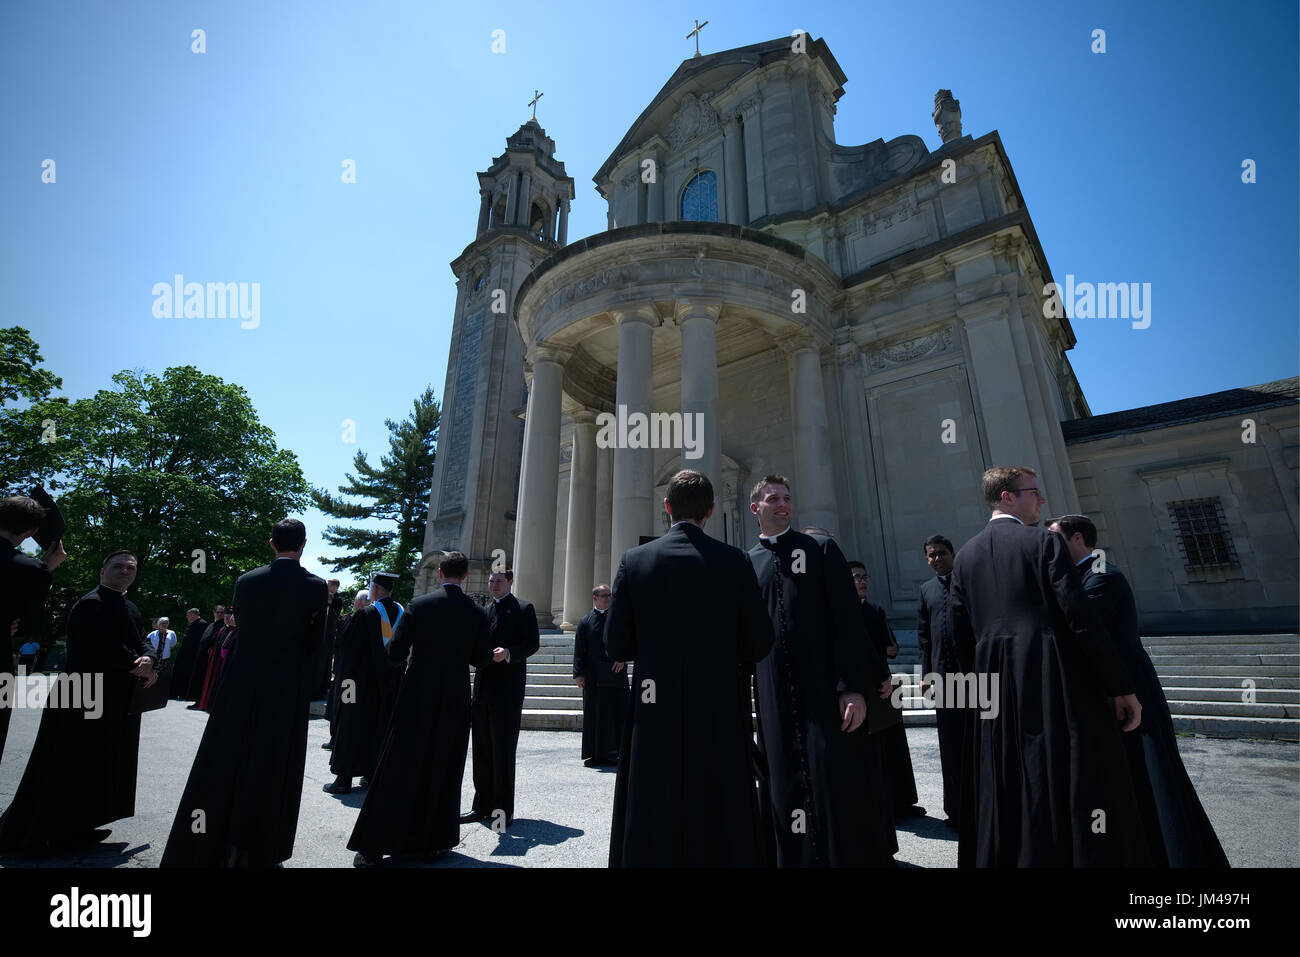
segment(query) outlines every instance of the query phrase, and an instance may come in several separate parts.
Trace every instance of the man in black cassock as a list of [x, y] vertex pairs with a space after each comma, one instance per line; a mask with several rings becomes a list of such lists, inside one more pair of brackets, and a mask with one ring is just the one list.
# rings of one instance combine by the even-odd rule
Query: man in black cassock
[[847, 564], [834, 539], [808, 536], [789, 527], [793, 509], [788, 479], [770, 474], [758, 482], [751, 493], [751, 511], [759, 522], [759, 542], [749, 553], [777, 640], [772, 653], [755, 667], [759, 741], [768, 769], [766, 793], [775, 844], [777, 866], [862, 866], [869, 862], [875, 831], [863, 800], [868, 788], [857, 741], [850, 736], [866, 719], [865, 693], [891, 694], [890, 682], [872, 683], [868, 641]]
[[196, 658], [191, 669], [191, 676], [183, 699], [193, 702], [188, 708], [195, 711], [201, 698], [206, 676], [210, 649], [214, 641], [218, 640], [225, 627], [225, 605], [215, 605], [214, 609], [213, 620], [203, 631], [198, 645]]
[[708, 477], [695, 470], [682, 470], [671, 479], [664, 505], [674, 525], [660, 538], [625, 552], [620, 560], [605, 632], [606, 655], [611, 661], [636, 661], [636, 681], [616, 779], [609, 863], [613, 867], [704, 866], [759, 866], [767, 855], [755, 787], [749, 669], [772, 649], [773, 637], [753, 571], [742, 552], [707, 535], [703, 526], [713, 509], [713, 489]]
[[395, 695], [394, 666], [385, 652], [403, 612], [403, 607], [390, 596], [398, 575], [381, 571], [372, 575], [369, 590], [371, 604], [353, 614], [341, 640], [339, 716], [331, 754], [330, 769], [337, 779], [323, 788], [327, 793], [346, 794], [352, 790], [352, 777], [361, 777], [360, 786], [366, 788], [379, 759], [388, 729]]
[[475, 792], [471, 811], [461, 817], [461, 824], [495, 817], [507, 826], [514, 820], [515, 761], [526, 685], [526, 659], [539, 649], [539, 630], [535, 610], [531, 603], [519, 601], [511, 592], [514, 572], [506, 570], [490, 574], [488, 585], [493, 604], [488, 608], [488, 628], [493, 650], [490, 658], [476, 663], [471, 711], [473, 778]]
[[[352, 614], [345, 618], [340, 618], [336, 625], [332, 639], [331, 656], [331, 681], [326, 704], [326, 716], [330, 730], [330, 738], [321, 746], [325, 750], [332, 750], [338, 722], [340, 697], [343, 677], [342, 673], [343, 653], [342, 638], [351, 622]], [[353, 614], [370, 605], [369, 591], [363, 588], [354, 595]]]
[[1142, 712], [1130, 676], [1091, 608], [1080, 578], [1061, 537], [1036, 526], [1044, 502], [1034, 469], [996, 466], [983, 474], [983, 494], [993, 514], [988, 524], [957, 552], [951, 582], [953, 630], [960, 666], [985, 686], [985, 698], [997, 679], [996, 711], [982, 708], [973, 720], [969, 759], [964, 765], [958, 866], [1145, 866], [1149, 860], [1120, 730], [1139, 726]]
[[[936, 576], [922, 583], [918, 608], [918, 643], [920, 650], [922, 675], [934, 675], [939, 686], [935, 688], [936, 721], [943, 789], [943, 802], [947, 825], [955, 830], [959, 824], [961, 765], [970, 712], [943, 697], [945, 675], [960, 673], [953, 636], [950, 596], [952, 567], [955, 551], [950, 541], [941, 535], [933, 535], [924, 542], [925, 558]], [[923, 677], [922, 693], [928, 688]]]
[[1129, 583], [1104, 551], [1097, 551], [1097, 528], [1086, 516], [1068, 515], [1046, 522], [1048, 529], [1065, 539], [1070, 556], [1082, 574], [1084, 589], [1134, 682], [1136, 696], [1142, 703], [1142, 719], [1139, 728], [1123, 735], [1129, 767], [1153, 864], [1158, 867], [1229, 867], [1229, 863], [1181, 759], [1166, 697], [1150, 657], [1141, 643], [1136, 605]]
[[124, 596], [138, 572], [136, 559], [130, 552], [118, 551], [107, 556], [101, 568], [100, 585], [74, 604], [68, 619], [66, 679], [99, 685], [79, 707], [46, 707], [43, 711], [37, 737], [15, 797], [0, 822], [0, 852], [33, 855], [62, 852], [103, 840], [109, 833], [100, 826], [134, 814], [141, 715], [128, 715], [136, 686], [155, 684], [157, 660], [145, 638], [139, 609]]
[[340, 584], [338, 579], [327, 579], [328, 593], [326, 627], [326, 642], [321, 648], [313, 664], [310, 679], [310, 695], [313, 700], [327, 698], [331, 685], [330, 673], [331, 665], [331, 658], [342, 608], [342, 598], [337, 594]]
[[617, 763], [627, 706], [629, 686], [625, 662], [610, 661], [605, 654], [604, 631], [613, 592], [608, 584], [599, 584], [593, 590], [593, 609], [576, 625], [573, 676], [578, 687], [583, 690], [583, 721], [581, 755], [587, 768]]
[[324, 641], [326, 583], [299, 565], [306, 540], [306, 527], [296, 519], [283, 519], [274, 526], [270, 543], [276, 557], [271, 563], [242, 575], [236, 582], [234, 606], [238, 609], [240, 635], [236, 654], [228, 660], [218, 701], [213, 705], [160, 862], [161, 867], [270, 867], [292, 857], [304, 775], [309, 707], [307, 676], [318, 645]]
[[[38, 635], [41, 631], [41, 617], [51, 584], [51, 574], [66, 557], [60, 541], [52, 542], [40, 560], [18, 551], [22, 542], [36, 533], [45, 517], [45, 510], [37, 501], [25, 496], [13, 496], [0, 501], [0, 639], [5, 651], [0, 657], [0, 681], [12, 681], [16, 671], [12, 655], [13, 639], [20, 635]], [[11, 713], [10, 706], [0, 706], [0, 759], [3, 755]]]
[[400, 686], [384, 750], [347, 846], [357, 852], [353, 863], [359, 867], [376, 864], [385, 853], [427, 860], [459, 844], [459, 805], [470, 731], [470, 664], [493, 656], [486, 615], [461, 589], [470, 565], [464, 553], [448, 552], [439, 563], [440, 588], [413, 600], [402, 616], [386, 652], [393, 663], [410, 662]]
[[[895, 820], [925, 816], [925, 809], [917, 804], [917, 792], [904, 723], [899, 721], [878, 733], [887, 768], [886, 775], [889, 787], [891, 811]], [[898, 654], [898, 645], [884, 609], [868, 599], [869, 577], [864, 565], [858, 562], [849, 562], [864, 623], [873, 646], [884, 659], [888, 671], [888, 661]]]
[[181, 639], [170, 678], [171, 683], [169, 697], [184, 701], [191, 680], [193, 668], [198, 658], [198, 650], [202, 640], [202, 636], [209, 624], [202, 616], [197, 608], [191, 608], [186, 612], [187, 624]]

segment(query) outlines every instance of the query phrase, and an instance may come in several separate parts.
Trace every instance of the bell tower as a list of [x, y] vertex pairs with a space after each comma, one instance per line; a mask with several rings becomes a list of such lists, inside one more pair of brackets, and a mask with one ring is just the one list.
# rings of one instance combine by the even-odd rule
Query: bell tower
[[447, 550], [463, 551], [471, 559], [467, 592], [485, 592], [494, 554], [499, 548], [508, 563], [513, 560], [515, 509], [523, 440], [522, 413], [527, 403], [523, 344], [512, 320], [515, 292], [534, 266], [567, 242], [569, 203], [575, 196], [574, 182], [554, 156], [555, 144], [533, 117], [507, 139], [507, 147], [479, 177], [480, 207], [475, 238], [450, 265], [457, 279], [457, 293], [433, 483], [421, 565], [416, 576], [416, 595], [437, 586], [436, 564]]

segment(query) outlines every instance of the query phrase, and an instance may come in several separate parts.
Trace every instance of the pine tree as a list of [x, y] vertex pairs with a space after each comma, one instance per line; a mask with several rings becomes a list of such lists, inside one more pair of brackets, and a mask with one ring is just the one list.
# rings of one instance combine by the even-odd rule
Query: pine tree
[[[350, 571], [363, 580], [373, 571], [389, 570], [400, 575], [393, 597], [405, 604], [413, 595], [415, 567], [420, 556], [432, 487], [440, 409], [431, 386], [413, 401], [413, 412], [402, 422], [384, 421], [390, 433], [388, 454], [381, 455], [378, 468], [370, 464], [365, 453], [358, 450], [353, 462], [354, 473], [348, 473], [336, 496], [318, 488], [311, 491], [314, 504], [329, 517], [337, 519], [392, 522], [395, 527], [380, 529], [330, 524], [323, 534], [328, 544], [347, 551], [346, 555], [322, 560], [335, 571]], [[368, 500], [358, 505], [345, 500], [344, 496]]]

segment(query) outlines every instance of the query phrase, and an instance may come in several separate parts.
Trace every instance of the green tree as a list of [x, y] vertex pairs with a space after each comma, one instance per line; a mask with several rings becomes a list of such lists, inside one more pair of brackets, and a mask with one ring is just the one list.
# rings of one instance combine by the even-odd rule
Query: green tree
[[50, 608], [57, 621], [97, 580], [104, 554], [122, 547], [136, 553], [140, 571], [131, 596], [146, 617], [167, 615], [183, 626], [183, 610], [192, 605], [205, 609], [230, 599], [237, 576], [270, 560], [268, 541], [273, 523], [306, 507], [309, 488], [293, 453], [277, 448], [272, 430], [261, 424], [244, 389], [188, 366], [169, 368], [161, 376], [125, 371], [112, 377], [116, 387], [70, 404], [60, 431], [62, 486], [59, 503], [69, 525], [64, 545], [70, 557], [56, 573]]
[[336, 571], [349, 571], [364, 580], [372, 571], [392, 571], [400, 576], [394, 594], [399, 602], [409, 601], [413, 593], [415, 567], [420, 557], [433, 478], [440, 409], [431, 386], [414, 400], [412, 413], [401, 422], [384, 421], [390, 433], [388, 453], [380, 457], [378, 468], [370, 464], [365, 453], [358, 450], [352, 463], [356, 474], [346, 473], [346, 482], [337, 488], [341, 495], [366, 500], [358, 505], [320, 489], [313, 489], [310, 496], [317, 507], [330, 518], [393, 523], [391, 528], [375, 529], [336, 524], [328, 526], [323, 535], [328, 543], [350, 554], [322, 560]]
[[56, 488], [54, 476], [62, 451], [58, 444], [58, 427], [67, 417], [67, 398], [50, 398], [50, 393], [63, 385], [60, 378], [41, 366], [43, 360], [37, 344], [26, 329], [16, 326], [0, 330], [0, 433], [5, 438], [0, 445], [0, 495], [25, 494], [43, 477]]

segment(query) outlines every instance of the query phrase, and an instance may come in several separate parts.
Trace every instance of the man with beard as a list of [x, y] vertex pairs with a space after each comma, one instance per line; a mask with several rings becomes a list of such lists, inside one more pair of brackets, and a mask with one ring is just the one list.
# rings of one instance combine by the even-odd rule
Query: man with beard
[[609, 660], [605, 653], [604, 634], [612, 593], [609, 584], [599, 584], [593, 590], [593, 609], [579, 623], [576, 630], [573, 669], [574, 681], [583, 692], [583, 722], [581, 755], [587, 768], [617, 763], [622, 738], [629, 686], [625, 663]]
[[45, 707], [37, 738], [13, 801], [0, 822], [0, 851], [32, 855], [61, 852], [103, 840], [110, 831], [96, 828], [134, 814], [141, 715], [128, 714], [136, 688], [155, 684], [157, 660], [144, 638], [140, 610], [124, 596], [138, 573], [135, 556], [126, 550], [109, 553], [101, 568], [100, 585], [73, 605], [68, 621], [66, 679], [99, 686], [80, 707]]
[[959, 866], [1146, 866], [1150, 861], [1118, 725], [1130, 732], [1140, 724], [1142, 710], [1126, 668], [1095, 616], [1062, 538], [1036, 526], [1044, 503], [1034, 469], [997, 466], [985, 472], [982, 483], [985, 501], [992, 513], [989, 523], [965, 544], [954, 560], [950, 598], [959, 663], [991, 692], [994, 677], [998, 682], [997, 711], [981, 712], [974, 725], [961, 802]]
[[[936, 576], [921, 584], [918, 612], [918, 643], [921, 654], [920, 666], [923, 675], [936, 677], [939, 683], [935, 690], [936, 720], [943, 787], [943, 802], [947, 826], [957, 830], [959, 822], [961, 768], [970, 712], [944, 696], [946, 675], [960, 672], [953, 638], [950, 596], [952, 568], [955, 552], [950, 541], [940, 534], [927, 538], [923, 545], [927, 561]], [[929, 687], [923, 679], [922, 689], [923, 695]]]
[[703, 529], [715, 506], [709, 477], [696, 470], [681, 470], [670, 481], [664, 506], [674, 524], [661, 538], [626, 551], [620, 559], [605, 636], [608, 659], [635, 662], [637, 684], [616, 778], [609, 862], [611, 867], [707, 866], [750, 867], [764, 864], [766, 843], [755, 793], [752, 722], [748, 676], [753, 663], [768, 654], [774, 640], [752, 569], [740, 551], [709, 536]]
[[774, 833], [776, 864], [783, 867], [861, 866], [868, 862], [876, 833], [863, 800], [867, 786], [858, 746], [851, 737], [866, 717], [865, 693], [891, 694], [890, 681], [874, 683], [871, 679], [868, 642], [846, 561], [833, 539], [810, 537], [790, 527], [793, 508], [788, 479], [768, 474], [754, 486], [750, 508], [759, 525], [759, 542], [749, 552], [776, 637], [774, 652], [757, 664], [755, 678], [760, 744], [769, 771], [766, 793]]
[[1142, 725], [1122, 737], [1153, 863], [1156, 867], [1228, 867], [1228, 860], [1197, 795], [1180, 756], [1167, 700], [1149, 656], [1141, 643], [1135, 599], [1126, 578], [1104, 552], [1097, 551], [1097, 528], [1085, 515], [1068, 515], [1047, 521], [1047, 528], [1065, 540], [1071, 558], [1081, 572], [1085, 591], [1134, 681], [1136, 695], [1142, 703]]
[[472, 702], [473, 779], [475, 789], [472, 810], [461, 817], [461, 823], [471, 823], [501, 814], [505, 827], [514, 821], [515, 762], [523, 702], [526, 690], [526, 659], [537, 651], [540, 641], [536, 614], [532, 603], [520, 602], [512, 593], [513, 571], [507, 570], [490, 574], [488, 585], [493, 604], [488, 608], [488, 632], [494, 646], [491, 659], [476, 663]]
[[221, 698], [208, 720], [161, 860], [161, 867], [272, 867], [292, 856], [304, 774], [309, 706], [305, 680], [318, 645], [324, 641], [326, 583], [299, 565], [306, 540], [306, 527], [296, 519], [283, 519], [273, 527], [270, 544], [276, 556], [272, 563], [242, 575], [235, 584], [235, 604], [242, 620], [238, 652], [230, 659], [220, 692]]
[[326, 793], [350, 794], [353, 777], [360, 777], [360, 787], [368, 787], [383, 748], [396, 692], [395, 669], [403, 663], [392, 663], [385, 653], [404, 610], [390, 595], [399, 576], [393, 573], [377, 572], [372, 575], [369, 591], [372, 603], [353, 614], [341, 642], [340, 672], [342, 676], [339, 701], [339, 719], [331, 754], [330, 769], [336, 776], [335, 781], [322, 787]]
[[393, 663], [410, 662], [400, 687], [383, 753], [347, 846], [356, 852], [354, 866], [374, 866], [385, 853], [429, 860], [459, 843], [459, 805], [470, 731], [470, 664], [490, 659], [493, 653], [484, 612], [461, 590], [470, 565], [463, 552], [446, 552], [437, 570], [442, 587], [413, 600], [402, 616], [386, 652]]

